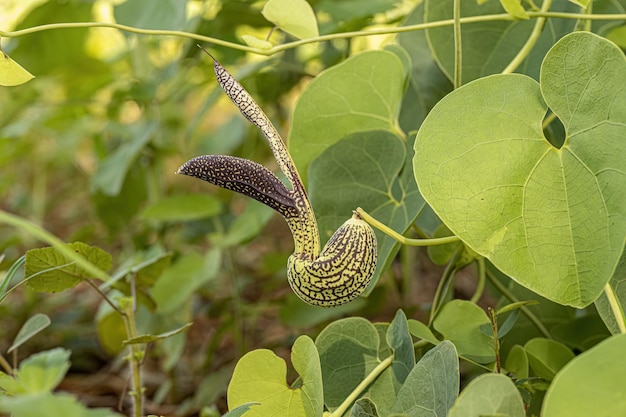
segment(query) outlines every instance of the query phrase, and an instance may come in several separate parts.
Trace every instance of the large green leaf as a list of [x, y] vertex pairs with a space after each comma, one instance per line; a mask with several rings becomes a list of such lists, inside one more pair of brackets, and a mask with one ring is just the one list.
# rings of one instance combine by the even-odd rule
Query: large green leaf
[[404, 413], [410, 417], [445, 417], [457, 398], [459, 387], [459, 363], [455, 347], [450, 341], [444, 341], [426, 353], [414, 367], [411, 371], [399, 392], [391, 412]]
[[[521, 284], [547, 298], [562, 304], [583, 307], [595, 300], [614, 271], [624, 246], [626, 231], [626, 197], [624, 163], [626, 159], [626, 76], [626, 61], [622, 52], [610, 42], [589, 33], [578, 32], [565, 37], [551, 49], [542, 66], [541, 87], [532, 79], [516, 74], [492, 76], [475, 81], [451, 93], [434, 108], [425, 121], [416, 139], [415, 174], [420, 191], [450, 229], [473, 249]], [[567, 140], [561, 149], [554, 148], [544, 138], [541, 127], [548, 103], [567, 129]]]
[[618, 416], [626, 415], [626, 397], [624, 393], [624, 375], [626, 375], [626, 361], [623, 356], [626, 351], [626, 333], [609, 338], [588, 351], [583, 353], [570, 362], [557, 374], [549, 388], [543, 405], [542, 416], [548, 417]]
[[378, 354], [379, 336], [375, 327], [368, 321], [362, 318], [354, 317], [333, 322], [320, 333], [316, 340], [316, 345], [319, 352], [322, 371], [325, 404], [331, 410], [337, 408], [345, 399], [379, 363]]
[[300, 374], [301, 384], [298, 388], [292, 388], [287, 384], [286, 377], [287, 370], [285, 362], [270, 350], [262, 349], [252, 351], [243, 356], [236, 365], [233, 376], [228, 388], [228, 401], [229, 409], [233, 409], [243, 404], [254, 402], [260, 403], [253, 407], [246, 413], [246, 417], [261, 417], [275, 415], [281, 415], [293, 417], [318, 417], [322, 415], [323, 408], [322, 383], [320, 364], [316, 347], [312, 340], [306, 336], [300, 336], [294, 344], [292, 351], [292, 362], [295, 370]]
[[392, 52], [378, 50], [361, 53], [323, 72], [313, 80], [299, 98], [295, 108], [288, 143], [290, 152], [306, 185], [308, 168], [312, 160], [333, 144], [351, 133], [380, 129], [397, 132], [397, 119], [400, 101], [403, 94], [406, 71], [401, 59]]
[[[411, 225], [424, 205], [424, 201], [418, 191], [413, 177], [410, 154], [407, 150], [407, 144], [390, 132], [381, 130], [351, 134], [329, 148], [312, 162], [310, 172], [310, 198], [317, 215], [322, 241], [326, 241], [342, 223], [350, 217], [353, 210], [360, 206], [379, 220], [400, 233], [404, 233]], [[378, 242], [378, 262], [375, 274], [366, 294], [373, 289], [381, 273], [392, 260], [399, 246], [395, 240], [382, 233], [376, 231]]]
[[490, 416], [525, 417], [526, 414], [520, 393], [514, 384], [511, 379], [501, 374], [484, 374], [475, 379], [462, 391], [454, 405], [450, 410], [448, 417], [477, 417]]

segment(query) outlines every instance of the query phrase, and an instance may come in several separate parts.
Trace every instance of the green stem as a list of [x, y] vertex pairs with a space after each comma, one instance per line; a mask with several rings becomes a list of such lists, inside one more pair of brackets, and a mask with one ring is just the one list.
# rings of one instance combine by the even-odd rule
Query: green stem
[[95, 278], [106, 282], [110, 279], [109, 275], [72, 250], [68, 248], [66, 244], [55, 236], [33, 223], [20, 217], [1, 210], [0, 211], [0, 223], [4, 223], [13, 226], [54, 247], [57, 251], [80, 267], [89, 275]]
[[607, 283], [604, 288], [604, 292], [609, 302], [610, 307], [619, 329], [621, 334], [626, 334], [626, 316], [621, 304], [618, 299], [613, 288], [610, 283]]
[[[507, 288], [489, 271], [487, 269], [487, 277], [492, 285], [507, 299], [512, 302], [519, 302], [520, 300]], [[547, 329], [535, 315], [526, 306], [522, 306], [520, 310], [539, 331], [545, 337], [549, 339], [553, 339], [553, 338]]]
[[337, 409], [336, 409], [327, 417], [341, 417], [371, 383], [373, 383], [380, 374], [391, 365], [394, 359], [394, 355], [392, 354], [384, 360], [369, 373], [365, 378], [350, 394]]
[[84, 282], [85, 282], [97, 292], [104, 300], [106, 302], [118, 313], [122, 316], [124, 316], [125, 312], [118, 307], [100, 288], [89, 279], [85, 279]]
[[486, 274], [485, 261], [483, 257], [479, 257], [477, 261], [478, 267], [477, 276], [478, 274], [477, 281], [477, 286], [473, 295], [469, 301], [476, 304], [483, 294], [486, 281]]
[[445, 269], [440, 280], [433, 298], [428, 326], [431, 326], [443, 302], [445, 296], [449, 290], [457, 269], [457, 264], [460, 257], [463, 252], [464, 247], [462, 246], [456, 248]]
[[428, 239], [414, 239], [408, 238], [396, 232], [371, 216], [361, 208], [357, 208], [356, 211], [363, 220], [400, 243], [405, 245], [414, 246], [431, 246], [444, 244], [458, 242], [460, 239], [456, 236], [452, 236]]
[[461, 27], [460, 4], [460, 0], [454, 0], [453, 11], [454, 27], [454, 51], [455, 55], [454, 68], [454, 89], [459, 88], [462, 84], [462, 44]]
[[0, 354], [0, 365], [5, 371], [7, 375], [11, 375], [13, 374], [13, 370], [11, 366], [7, 360], [6, 360], [2, 354]]
[[[131, 369], [132, 390], [129, 394], [133, 400], [133, 417], [143, 417], [143, 391], [140, 364], [143, 353], [138, 344], [132, 343], [129, 347], [130, 353], [128, 359]], [[133, 301], [127, 299], [123, 302], [125, 314], [122, 315], [125, 325], [128, 339], [132, 339], [137, 336], [136, 327], [136, 321]]]
[[[540, 37], [546, 22], [546, 17], [538, 17], [533, 29], [528, 39], [522, 48], [515, 57], [502, 72], [504, 74], [512, 73], [523, 62], [534, 47]], [[544, 0], [542, 6], [540, 13], [547, 13], [552, 4], [552, 0]]]
[[[590, 32], [591, 30], [591, 20], [585, 20], [585, 22], [583, 30], [586, 31]], [[590, 1], [587, 6], [586, 10], [585, 10], [587, 14], [592, 14], [593, 6], [593, 1]]]
[[501, 369], [500, 346], [500, 342], [498, 336], [498, 326], [496, 313], [493, 308], [489, 307], [488, 310], [488, 315], [492, 326], [493, 344], [496, 360], [496, 367], [497, 373], [501, 373]]
[[411, 252], [416, 250], [406, 245], [401, 246], [402, 256], [402, 301], [405, 306], [408, 306], [410, 304], [411, 294], [418, 292], [413, 290], [412, 288], [415, 281], [413, 278], [413, 272], [415, 269], [415, 262], [416, 256]]
[[[81, 22], [48, 24], [15, 31], [0, 31], [0, 37], [16, 37], [43, 31], [56, 29], [87, 28], [97, 27], [106, 28], [111, 28], [132, 33], [147, 35], [171, 36], [191, 39], [212, 44], [261, 55], [270, 56], [282, 51], [308, 44], [337, 39], [346, 39], [364, 36], [370, 36], [401, 33], [434, 28], [450, 26], [454, 25], [454, 19], [448, 19], [439, 21], [399, 27], [370, 29], [362, 31], [347, 32], [324, 35], [307, 39], [281, 44], [268, 49], [262, 49], [187, 32], [180, 31], [141, 29], [115, 23], [101, 22]], [[626, 20], [626, 14], [587, 14], [552, 12], [528, 12], [529, 18], [554, 18], [592, 20]], [[465, 17], [459, 20], [461, 24], [495, 21], [512, 21], [516, 19], [507, 13]]]

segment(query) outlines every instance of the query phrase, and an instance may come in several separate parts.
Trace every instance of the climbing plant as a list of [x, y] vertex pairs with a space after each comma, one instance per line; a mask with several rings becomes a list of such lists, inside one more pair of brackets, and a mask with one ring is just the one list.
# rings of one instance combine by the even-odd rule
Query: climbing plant
[[[226, 416], [554, 416], [621, 415], [626, 411], [623, 389], [625, 336], [626, 148], [626, 3], [621, 0], [572, 1], [458, 0], [335, 2], [269, 0], [261, 5], [246, 1], [200, 2], [131, 0], [108, 8], [112, 21], [89, 21], [102, 4], [47, 2], [32, 9], [14, 31], [1, 30], [0, 78], [2, 175], [0, 189], [8, 198], [0, 207], [0, 221], [9, 232], [0, 243], [7, 259], [0, 290], [2, 314], [8, 316], [15, 307], [6, 307], [24, 283], [33, 291], [66, 294], [82, 282], [101, 299], [94, 323], [99, 344], [110, 355], [124, 355], [130, 373], [129, 413], [144, 416], [147, 399], [166, 395], [148, 392], [141, 370], [155, 345], [163, 373], [174, 374], [197, 309], [194, 299], [216, 281], [231, 289], [223, 297], [215, 290], [201, 297], [207, 305], [221, 304], [234, 317], [224, 332], [232, 332], [237, 350], [236, 365], [212, 370], [203, 383], [219, 393], [214, 396], [198, 388], [191, 404], [177, 412], [218, 413], [219, 394], [226, 393]], [[14, 352], [14, 364], [0, 355], [0, 412], [26, 417], [41, 409], [65, 415], [116, 415], [112, 410], [88, 408], [69, 393], [53, 393], [70, 367], [69, 350], [58, 347], [18, 360], [17, 351], [55, 322], [38, 312], [17, 329], [6, 353]], [[261, 298], [243, 294], [255, 283], [234, 267], [251, 253], [249, 244], [271, 235], [272, 208], [286, 219], [294, 238], [294, 255], [281, 251]], [[283, 321], [291, 328], [289, 365], [271, 349], [248, 349], [243, 328], [255, 305], [279, 305]], [[426, 246], [430, 262], [444, 267], [428, 301], [419, 305], [411, 299], [421, 281], [412, 246]], [[96, 30], [121, 36], [122, 55], [97, 56]], [[172, 175], [180, 164], [179, 172], [254, 198], [266, 207]], [[472, 276], [471, 292], [459, 295], [455, 282], [463, 273]], [[312, 307], [289, 295], [271, 298], [286, 287], [287, 275], [292, 288]], [[393, 306], [388, 323], [367, 319]], [[206, 117], [221, 128], [204, 134]], [[66, 221], [67, 213], [83, 222], [79, 228]], [[210, 50], [211, 58], [199, 53], [197, 42]], [[78, 171], [84, 177], [65, 187]], [[36, 249], [32, 238], [50, 246]], [[380, 44], [367, 40], [385, 34]]]

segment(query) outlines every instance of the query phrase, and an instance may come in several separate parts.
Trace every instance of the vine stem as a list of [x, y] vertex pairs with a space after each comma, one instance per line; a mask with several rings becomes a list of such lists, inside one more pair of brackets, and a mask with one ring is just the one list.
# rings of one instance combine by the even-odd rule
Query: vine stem
[[483, 294], [486, 280], [486, 275], [485, 260], [483, 257], [479, 257], [477, 261], [478, 268], [477, 275], [477, 285], [475, 291], [470, 300], [473, 303], [477, 303], [482, 295]]
[[461, 256], [463, 251], [463, 246], [458, 246], [447, 263], [446, 267], [438, 284], [431, 304], [430, 315], [428, 325], [430, 327], [438, 313], [439, 310], [443, 304], [444, 299], [454, 282], [455, 275], [458, 269], [457, 266], [458, 261]]
[[[399, 33], [442, 27], [451, 26], [455, 23], [453, 18], [439, 21], [399, 27], [370, 29], [362, 31], [356, 31], [330, 34], [286, 43], [266, 49], [258, 48], [183, 31], [144, 29], [135, 28], [130, 26], [107, 22], [72, 22], [41, 25], [15, 31], [6, 31], [0, 30], [0, 37], [12, 38], [43, 31], [58, 29], [83, 28], [111, 28], [127, 32], [148, 35], [172, 36], [192, 39], [203, 42], [261, 55], [270, 56], [280, 52], [308, 44], [331, 40]], [[555, 18], [585, 20], [626, 20], [626, 14], [588, 14], [553, 12], [526, 12], [530, 18]], [[465, 17], [459, 19], [460, 24], [494, 21], [512, 21], [517, 19], [507, 13]]]
[[395, 356], [394, 353], [384, 360], [371, 371], [340, 405], [340, 406], [331, 413], [328, 417], [341, 417], [368, 386], [386, 369], [392, 364]]
[[604, 292], [609, 302], [610, 307], [619, 329], [621, 334], [626, 334], [626, 318], [622, 307], [617, 297], [613, 288], [610, 283], [607, 283], [604, 288]]
[[454, 89], [459, 88], [462, 84], [462, 44], [461, 27], [461, 23], [460, 0], [454, 0], [453, 11], [454, 27], [454, 51], [455, 55], [454, 80], [453, 79]]
[[[538, 17], [533, 29], [528, 39], [522, 48], [518, 53], [502, 72], [502, 74], [508, 74], [514, 72], [520, 64], [524, 61], [536, 44], [543, 31], [547, 18], [542, 16], [543, 17]], [[544, 0], [541, 8], [540, 13], [547, 13], [551, 6], [553, 0]]]
[[452, 243], [460, 241], [460, 239], [456, 236], [450, 236], [438, 238], [426, 239], [413, 239], [405, 237], [371, 216], [360, 207], [355, 210], [361, 218], [371, 225], [400, 243], [404, 245], [415, 246], [431, 246]]

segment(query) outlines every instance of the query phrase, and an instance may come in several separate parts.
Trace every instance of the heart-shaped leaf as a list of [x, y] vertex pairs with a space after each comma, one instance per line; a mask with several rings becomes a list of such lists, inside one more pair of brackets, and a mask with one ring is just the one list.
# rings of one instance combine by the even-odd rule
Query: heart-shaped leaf
[[235, 368], [232, 379], [228, 388], [228, 401], [229, 409], [233, 409], [243, 404], [252, 402], [260, 404], [254, 406], [246, 413], [246, 417], [277, 415], [309, 417], [317, 417], [322, 415], [323, 410], [322, 379], [319, 358], [315, 345], [311, 339], [306, 336], [301, 336], [295, 342], [292, 351], [292, 362], [295, 369], [300, 374], [301, 382], [297, 388], [293, 388], [288, 385], [286, 379], [287, 370], [285, 362], [271, 351], [266, 349], [260, 349], [249, 352], [240, 359]]
[[[562, 38], [547, 54], [542, 65], [541, 86], [529, 77], [516, 74], [490, 76], [470, 83], [450, 94], [433, 109], [419, 131], [415, 144], [414, 173], [422, 195], [449, 228], [473, 249], [522, 285], [555, 302], [582, 308], [596, 299], [615, 269], [624, 246], [626, 231], [626, 173], [624, 169], [626, 150], [626, 62], [622, 51], [610, 42], [590, 33], [578, 32]], [[568, 133], [561, 149], [554, 148], [543, 136], [542, 123], [548, 104], [561, 121]]]
[[[410, 156], [406, 156], [411, 146], [388, 131], [378, 130], [352, 134], [331, 146], [311, 163], [309, 194], [317, 216], [322, 243], [326, 241], [339, 226], [350, 216], [352, 211], [361, 206], [370, 214], [396, 231], [403, 233], [409, 228], [424, 205], [424, 201], [418, 191], [413, 178]], [[365, 296], [373, 289], [381, 274], [393, 259], [399, 246], [395, 240], [380, 232], [376, 231], [378, 242], [378, 262], [376, 271]]]
[[288, 140], [289, 150], [305, 184], [307, 180], [308, 167], [312, 160], [333, 144], [351, 133], [379, 129], [397, 132], [397, 118], [399, 106], [404, 90], [404, 82], [407, 74], [403, 63], [397, 55], [388, 51], [369, 51], [353, 56], [344, 62], [325, 71], [314, 79], [300, 97], [294, 110], [293, 121]]

